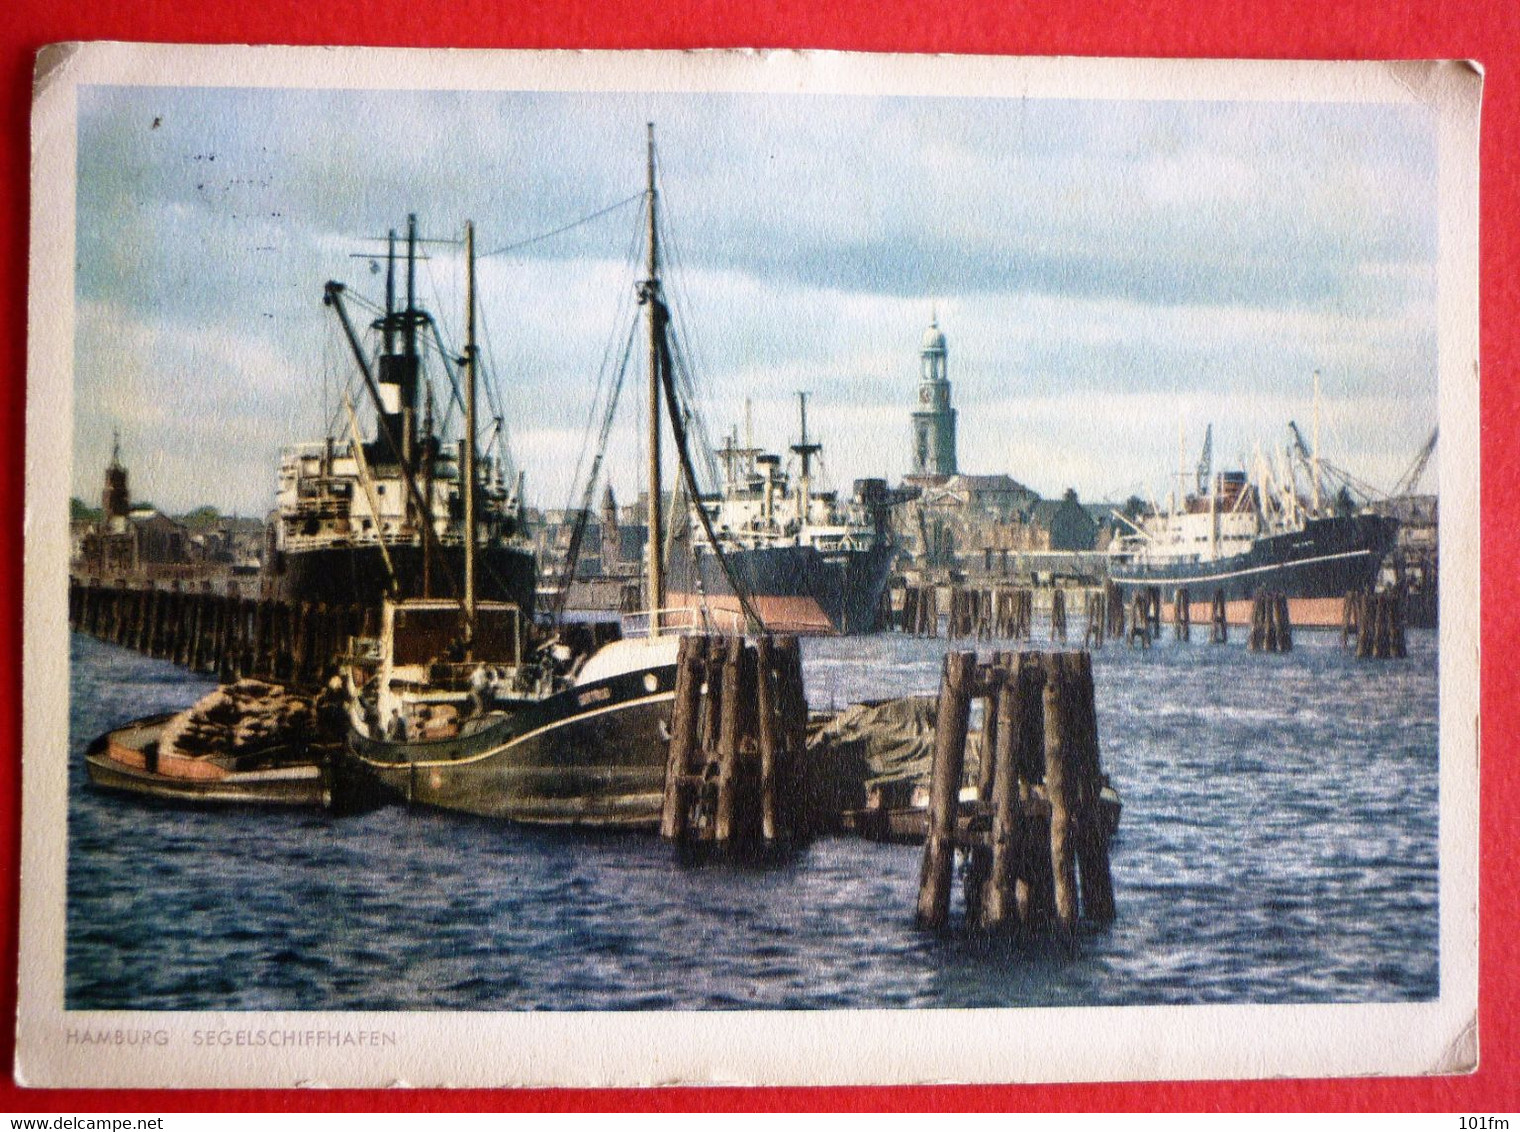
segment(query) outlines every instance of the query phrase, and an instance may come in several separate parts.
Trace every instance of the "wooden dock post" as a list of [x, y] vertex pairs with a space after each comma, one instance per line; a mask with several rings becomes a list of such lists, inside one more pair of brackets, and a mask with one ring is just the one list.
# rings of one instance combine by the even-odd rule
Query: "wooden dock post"
[[810, 838], [816, 827], [817, 815], [813, 811], [814, 796], [808, 788], [806, 751], [808, 712], [800, 647], [796, 635], [782, 635], [775, 638], [773, 646], [773, 662], [776, 678], [775, 708], [778, 743], [776, 774], [776, 824], [778, 837], [800, 843]]
[[1108, 619], [1107, 604], [1107, 594], [1106, 590], [1087, 590], [1084, 597], [1085, 615], [1084, 646], [1089, 648], [1102, 649]]
[[[1024, 688], [1023, 673], [1027, 654], [1009, 654], [1003, 657], [1004, 674], [998, 693], [996, 727], [988, 760], [991, 764], [989, 779], [993, 817], [990, 866], [979, 902], [979, 926], [986, 931], [997, 931], [1020, 919], [1017, 887], [1023, 818], [1017, 753], [1024, 730]], [[986, 800], [990, 793], [983, 791], [978, 795]]]
[[1355, 655], [1359, 658], [1389, 659], [1407, 657], [1407, 639], [1405, 613], [1405, 599], [1402, 589], [1397, 588], [1380, 592], [1347, 595], [1348, 614], [1343, 619], [1343, 640], [1348, 631], [1347, 621], [1351, 619], [1350, 608], [1355, 597]]
[[900, 626], [903, 633], [913, 635], [920, 635], [920, 627], [918, 619], [919, 609], [919, 588], [910, 585], [905, 588]]
[[1211, 622], [1211, 643], [1219, 644], [1227, 643], [1228, 637], [1227, 607], [1224, 589], [1215, 589], [1212, 603]]
[[776, 783], [779, 742], [777, 719], [777, 685], [772, 643], [770, 635], [761, 635], [756, 642], [755, 663], [757, 738], [759, 759], [760, 831], [762, 840], [768, 844], [774, 843], [778, 836]]
[[1051, 638], [1053, 642], [1065, 643], [1067, 639], [1067, 625], [1065, 591], [1059, 587], [1052, 589], [1051, 622]]
[[972, 687], [975, 671], [975, 653], [949, 652], [944, 660], [930, 789], [929, 824], [921, 875], [916, 917], [919, 927], [940, 929], [947, 923], [953, 873], [959, 789], [962, 775]]
[[1111, 922], [1116, 914], [1110, 862], [1108, 829], [1102, 813], [1102, 795], [1103, 783], [1096, 713], [1095, 693], [1090, 654], [1078, 653], [1067, 657], [1066, 672], [1072, 694], [1069, 715], [1073, 740], [1073, 767], [1076, 790], [1077, 816], [1075, 850], [1080, 881], [1082, 910], [1089, 919], [1101, 923]]
[[678, 649], [676, 684], [661, 822], [661, 833], [664, 838], [679, 840], [686, 836], [696, 784], [694, 776], [701, 772], [695, 763], [700, 750], [699, 717], [708, 640], [702, 636], [689, 636], [681, 639]]
[[1252, 616], [1248, 647], [1250, 651], [1285, 652], [1292, 650], [1291, 626], [1287, 599], [1284, 593], [1259, 590], [1253, 598]]
[[1061, 937], [1069, 942], [1074, 936], [1078, 912], [1076, 864], [1072, 841], [1072, 789], [1075, 784], [1069, 781], [1069, 724], [1065, 707], [1070, 693], [1065, 685], [1063, 655], [1049, 653], [1044, 659], [1046, 678], [1043, 696], [1045, 770], [1044, 779], [1045, 791], [1050, 808], [1050, 858], [1053, 877], [1056, 927]]
[[1149, 598], [1144, 589], [1137, 589], [1133, 596], [1129, 630], [1127, 642], [1133, 648], [1137, 643], [1144, 648], [1149, 648], [1152, 640], [1150, 629]]
[[1174, 595], [1174, 636], [1176, 640], [1183, 642], [1190, 642], [1190, 626], [1191, 604], [1190, 593], [1188, 587], [1178, 587]]
[[1359, 636], [1360, 616], [1363, 596], [1361, 591], [1347, 591], [1343, 601], [1341, 636], [1341, 645], [1343, 649], [1354, 648]]

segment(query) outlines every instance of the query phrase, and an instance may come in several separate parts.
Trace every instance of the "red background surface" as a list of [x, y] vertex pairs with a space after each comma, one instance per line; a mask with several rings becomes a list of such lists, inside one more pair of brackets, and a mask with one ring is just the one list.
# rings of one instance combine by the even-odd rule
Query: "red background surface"
[[0, 19], [0, 251], [5, 332], [0, 338], [0, 499], [0, 594], [7, 616], [0, 618], [0, 737], [6, 756], [0, 784], [0, 1060], [13, 1062], [19, 826], [21, 586], [30, 86], [34, 52], [46, 43], [69, 40], [561, 48], [807, 47], [839, 50], [1052, 55], [1326, 59], [1470, 58], [1486, 68], [1481, 147], [1481, 225], [1483, 612], [1480, 1069], [1473, 1075], [1441, 1078], [918, 1088], [455, 1091], [109, 1091], [17, 1089], [7, 1073], [0, 1085], [0, 1110], [75, 1111], [577, 1109], [934, 1109], [1441, 1110], [1474, 1113], [1514, 1112], [1520, 1092], [1515, 1013], [1517, 966], [1515, 835], [1520, 796], [1513, 754], [1520, 669], [1508, 659], [1519, 619], [1512, 589], [1520, 542], [1516, 532], [1520, 405], [1514, 371], [1520, 347], [1520, 265], [1516, 254], [1520, 231], [1520, 5], [1510, 0], [1460, 0], [1456, 2], [1279, 0], [1232, 3], [966, 0], [944, 5], [901, 0], [756, 3], [752, 0], [681, 0], [672, 3], [542, 1], [536, 5], [406, 0], [222, 3], [211, 0], [120, 0], [102, 5], [19, 0]]

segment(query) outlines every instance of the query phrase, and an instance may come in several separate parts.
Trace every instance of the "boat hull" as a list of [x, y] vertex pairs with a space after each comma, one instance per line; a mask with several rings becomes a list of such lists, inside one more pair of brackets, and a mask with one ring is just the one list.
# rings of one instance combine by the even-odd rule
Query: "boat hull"
[[[769, 631], [805, 634], [846, 634], [874, 632], [895, 549], [883, 543], [868, 549], [825, 554], [810, 546], [781, 546], [727, 551], [725, 555], [739, 583]], [[683, 547], [671, 559], [668, 584], [670, 606], [706, 606], [712, 610], [738, 611], [741, 605], [716, 555], [695, 552]]]
[[[272, 597], [277, 600], [334, 604], [378, 604], [388, 592], [390, 574], [384, 557], [377, 546], [318, 548], [284, 553], [267, 577]], [[537, 562], [532, 552], [516, 547], [489, 547], [481, 549], [477, 573], [478, 599], [485, 601], [503, 601], [517, 604], [527, 617], [532, 615], [537, 582]], [[419, 546], [389, 546], [390, 564], [401, 584], [396, 597], [413, 598], [423, 596], [423, 552]], [[434, 567], [433, 596], [452, 596], [451, 585], [460, 585], [464, 575], [463, 547], [446, 546], [441, 549], [441, 569]]]
[[329, 799], [329, 784], [323, 760], [315, 758], [282, 762], [246, 771], [228, 770], [207, 759], [204, 773], [162, 773], [158, 770], [157, 742], [173, 715], [161, 715], [134, 722], [94, 740], [86, 751], [86, 768], [91, 782], [98, 789], [196, 806], [325, 806]]
[[[1393, 544], [1397, 521], [1375, 515], [1361, 515], [1308, 521], [1302, 531], [1259, 539], [1247, 553], [1209, 561], [1140, 561], [1112, 564], [1110, 577], [1128, 593], [1139, 587], [1159, 587], [1164, 605], [1174, 602], [1178, 588], [1187, 588], [1192, 601], [1208, 601], [1221, 589], [1227, 602], [1248, 602], [1260, 589], [1284, 593], [1291, 602], [1307, 603], [1342, 599], [1349, 591], [1369, 589], [1374, 585], [1382, 560]], [[1336, 604], [1334, 623], [1339, 625], [1339, 608]]]
[[335, 759], [334, 804], [343, 809], [360, 809], [383, 803], [407, 803], [532, 824], [652, 829], [659, 824], [663, 796], [669, 725], [676, 671], [671, 664], [576, 687], [516, 710], [477, 732], [452, 739], [421, 742], [387, 742], [352, 734], [344, 751]]

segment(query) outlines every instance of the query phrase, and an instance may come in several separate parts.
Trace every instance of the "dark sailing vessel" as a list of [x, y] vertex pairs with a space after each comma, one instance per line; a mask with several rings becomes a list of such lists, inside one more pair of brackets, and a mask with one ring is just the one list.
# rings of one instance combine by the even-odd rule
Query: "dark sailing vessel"
[[[465, 565], [464, 443], [447, 444], [434, 432], [435, 399], [423, 368], [424, 347], [435, 347], [436, 364], [450, 378], [450, 403], [458, 400], [457, 361], [444, 347], [436, 321], [415, 303], [416, 221], [410, 217], [406, 239], [404, 307], [396, 304], [396, 234], [391, 232], [387, 254], [385, 306], [370, 327], [379, 333], [379, 353], [373, 368], [349, 316], [346, 287], [329, 282], [323, 302], [335, 311], [375, 409], [372, 435], [366, 440], [351, 406], [347, 408], [347, 436], [287, 447], [282, 451], [271, 549], [263, 583], [267, 596], [292, 602], [377, 604], [383, 596], [461, 595]], [[475, 473], [478, 533], [478, 592], [483, 599], [513, 602], [531, 615], [536, 582], [536, 560], [522, 533], [521, 480], [507, 484], [502, 456], [481, 458]]]
[[885, 480], [858, 479], [851, 498], [842, 505], [833, 493], [813, 491], [812, 462], [823, 446], [807, 436], [806, 395], [800, 393], [801, 439], [790, 448], [800, 462], [794, 485], [782, 470], [779, 456], [750, 447], [739, 448], [733, 435], [717, 454], [724, 464], [724, 492], [701, 502], [724, 550], [728, 569], [724, 568], [696, 519], [673, 540], [669, 584], [673, 603], [707, 607], [735, 615], [743, 613], [735, 582], [769, 630], [792, 633], [864, 633], [874, 630], [895, 551], [888, 527], [889, 494]]
[[1344, 491], [1332, 498], [1321, 487], [1321, 461], [1303, 445], [1294, 428], [1299, 455], [1311, 479], [1308, 493], [1301, 492], [1286, 456], [1275, 471], [1260, 458], [1254, 480], [1241, 470], [1212, 474], [1211, 442], [1206, 440], [1194, 493], [1175, 492], [1170, 506], [1134, 521], [1120, 515], [1131, 528], [1111, 554], [1110, 575], [1126, 591], [1141, 586], [1159, 587], [1164, 607], [1170, 609], [1179, 588], [1186, 588], [1204, 616], [1215, 592], [1223, 591], [1232, 623], [1249, 620], [1249, 602], [1260, 589], [1286, 594], [1295, 625], [1340, 625], [1343, 599], [1349, 591], [1373, 588], [1384, 558], [1393, 545], [1399, 524], [1393, 518], [1356, 508]]
[[[353, 729], [334, 766], [334, 803], [343, 808], [400, 801], [531, 823], [653, 828], [660, 820], [678, 648], [684, 632], [714, 630], [712, 619], [698, 610], [666, 608], [660, 483], [661, 401], [670, 407], [676, 400], [658, 255], [652, 126], [649, 145], [647, 276], [638, 285], [649, 333], [648, 437], [650, 524], [646, 578], [647, 612], [624, 620], [619, 638], [581, 659], [555, 638], [530, 650], [523, 609], [505, 603], [477, 602], [468, 569], [463, 601], [386, 602], [379, 639], [356, 642], [348, 668]], [[696, 494], [680, 413], [669, 413], [690, 495]], [[466, 398], [473, 407], [475, 374], [469, 367]], [[467, 245], [473, 281], [473, 235], [467, 228]], [[466, 541], [465, 564], [474, 558], [473, 540]], [[474, 355], [473, 315], [467, 357]], [[472, 459], [473, 439], [464, 454]]]

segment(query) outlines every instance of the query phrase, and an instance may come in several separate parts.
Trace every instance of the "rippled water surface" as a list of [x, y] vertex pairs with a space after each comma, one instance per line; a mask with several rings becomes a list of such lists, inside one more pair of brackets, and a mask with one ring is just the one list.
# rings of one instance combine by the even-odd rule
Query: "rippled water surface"
[[[74, 1009], [474, 1009], [511, 1010], [955, 1007], [1038, 1005], [1409, 1001], [1437, 996], [1437, 667], [1434, 634], [1412, 631], [1408, 661], [1359, 663], [1338, 651], [1336, 634], [1299, 633], [1288, 656], [1249, 655], [1238, 638], [1225, 646], [1163, 644], [1147, 652], [1111, 646], [1093, 655], [1103, 762], [1125, 804], [1112, 858], [1119, 914], [1113, 927], [1084, 932], [1077, 953], [918, 932], [911, 926], [921, 849], [825, 838], [787, 862], [765, 867], [683, 866], [656, 836], [546, 832], [440, 813], [389, 809], [343, 819], [316, 812], [186, 810], [100, 794], [87, 783], [82, 751], [94, 736], [129, 719], [191, 704], [212, 685], [172, 667], [76, 634], [72, 648], [66, 1005]], [[805, 642], [806, 679], [814, 707], [935, 689], [944, 643], [885, 636]]]

